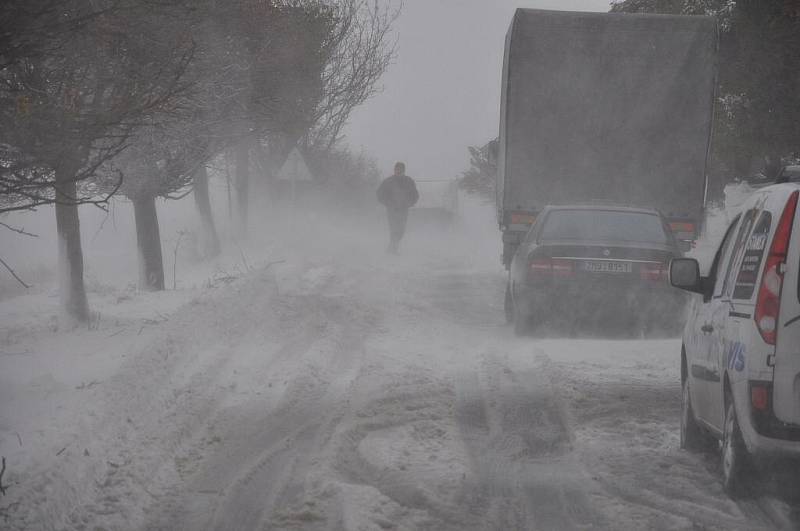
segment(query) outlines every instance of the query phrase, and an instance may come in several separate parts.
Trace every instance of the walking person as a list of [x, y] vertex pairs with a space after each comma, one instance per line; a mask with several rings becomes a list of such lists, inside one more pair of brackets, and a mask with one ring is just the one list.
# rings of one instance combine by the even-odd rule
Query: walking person
[[397, 162], [394, 168], [394, 174], [383, 181], [377, 191], [377, 200], [386, 207], [390, 236], [390, 241], [387, 251], [397, 255], [400, 241], [405, 232], [409, 208], [413, 206], [420, 199], [414, 180], [405, 174], [405, 163]]

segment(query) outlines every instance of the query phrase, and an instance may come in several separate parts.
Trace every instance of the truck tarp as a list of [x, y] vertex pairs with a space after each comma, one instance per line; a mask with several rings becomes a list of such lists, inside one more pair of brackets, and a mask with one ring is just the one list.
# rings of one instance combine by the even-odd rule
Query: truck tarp
[[718, 31], [714, 17], [562, 12], [518, 8], [506, 38], [498, 161], [498, 214], [503, 225], [503, 216], [511, 210], [537, 211], [547, 204], [599, 200], [655, 207], [668, 216], [701, 219], [705, 196], [706, 168], [713, 116]]

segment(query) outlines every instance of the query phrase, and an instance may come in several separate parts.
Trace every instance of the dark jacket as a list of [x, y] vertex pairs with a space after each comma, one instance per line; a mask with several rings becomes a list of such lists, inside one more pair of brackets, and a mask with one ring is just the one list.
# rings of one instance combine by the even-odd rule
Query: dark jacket
[[411, 177], [404, 175], [399, 176], [393, 175], [384, 180], [379, 187], [377, 191], [377, 200], [388, 208], [395, 209], [407, 209], [414, 205], [419, 200], [419, 195], [414, 181]]

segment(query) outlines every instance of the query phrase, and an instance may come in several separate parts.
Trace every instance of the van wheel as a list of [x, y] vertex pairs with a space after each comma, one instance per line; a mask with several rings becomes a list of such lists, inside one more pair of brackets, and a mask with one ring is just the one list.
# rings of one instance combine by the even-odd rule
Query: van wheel
[[749, 459], [742, 437], [738, 422], [732, 397], [728, 396], [724, 423], [722, 447], [722, 459], [723, 485], [726, 492], [733, 497], [739, 497], [747, 493], [747, 481], [750, 470]]
[[689, 378], [685, 377], [682, 387], [682, 401], [680, 431], [680, 448], [688, 451], [697, 452], [705, 450], [710, 447], [711, 437], [698, 424], [694, 416], [689, 389]]
[[504, 308], [506, 323], [510, 324], [514, 322], [514, 306], [513, 299], [511, 291], [511, 282], [508, 280], [505, 293]]

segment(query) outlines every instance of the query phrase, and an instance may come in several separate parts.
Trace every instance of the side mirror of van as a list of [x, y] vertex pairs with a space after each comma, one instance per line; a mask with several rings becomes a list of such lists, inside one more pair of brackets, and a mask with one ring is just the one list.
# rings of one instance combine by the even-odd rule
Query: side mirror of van
[[670, 283], [673, 287], [696, 293], [704, 294], [704, 283], [701, 278], [699, 264], [696, 259], [690, 258], [676, 258], [671, 260], [669, 273]]

